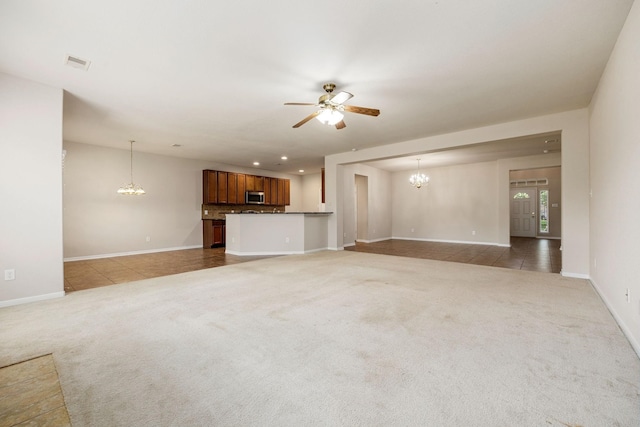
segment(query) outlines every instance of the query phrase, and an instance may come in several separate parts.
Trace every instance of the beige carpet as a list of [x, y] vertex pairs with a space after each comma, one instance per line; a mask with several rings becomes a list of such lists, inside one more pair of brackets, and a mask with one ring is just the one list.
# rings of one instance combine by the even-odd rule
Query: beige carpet
[[301, 426], [305, 425], [386, 426], [632, 426], [640, 425], [640, 362], [600, 299], [586, 280], [563, 278], [557, 275], [353, 252], [324, 252], [308, 255], [281, 257], [73, 293], [60, 299], [0, 309], [0, 367], [48, 352], [53, 354], [72, 425], [78, 426]]

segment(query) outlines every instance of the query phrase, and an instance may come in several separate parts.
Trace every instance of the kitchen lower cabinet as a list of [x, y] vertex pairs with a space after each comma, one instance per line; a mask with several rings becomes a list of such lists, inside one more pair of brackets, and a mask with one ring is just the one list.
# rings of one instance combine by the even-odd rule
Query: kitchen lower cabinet
[[226, 220], [203, 220], [203, 247], [207, 248], [224, 247], [226, 242]]

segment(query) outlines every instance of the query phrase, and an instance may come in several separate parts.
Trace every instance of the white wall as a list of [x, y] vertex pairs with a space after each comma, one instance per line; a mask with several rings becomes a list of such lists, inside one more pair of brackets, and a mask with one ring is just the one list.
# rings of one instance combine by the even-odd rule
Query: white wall
[[[635, 2], [620, 35], [592, 102], [590, 110], [591, 162], [591, 182], [592, 196], [590, 206], [591, 279], [594, 284], [634, 346], [635, 350], [640, 354], [640, 243], [640, 200], [638, 186], [640, 175], [640, 51], [637, 44], [640, 39], [640, 4]], [[630, 302], [627, 302], [626, 289], [630, 289]]]
[[397, 172], [392, 175], [392, 228], [394, 238], [409, 239], [498, 244], [497, 162], [484, 162], [474, 164], [432, 168], [421, 170], [430, 177], [429, 185], [418, 189], [410, 185], [409, 178], [415, 170]]
[[[0, 159], [0, 193], [2, 197], [0, 209], [0, 306], [9, 305], [64, 295], [62, 238], [62, 127], [63, 91], [0, 73], [0, 145], [2, 152]], [[15, 280], [4, 281], [4, 270], [15, 269]]]
[[369, 205], [368, 197], [369, 193], [368, 184], [368, 176], [355, 175], [356, 207], [356, 239], [359, 241], [370, 242], [368, 234], [369, 230], [368, 224], [369, 216]]
[[287, 207], [287, 211], [299, 211], [302, 205], [301, 196], [301, 177], [202, 161], [151, 154], [137, 151], [134, 143], [133, 180], [144, 188], [147, 194], [143, 196], [123, 196], [116, 193], [117, 188], [130, 181], [130, 154], [128, 141], [123, 141], [123, 149], [115, 149], [65, 141], [66, 156], [64, 174], [64, 259], [72, 259], [202, 246], [201, 206], [202, 202], [202, 169], [211, 169], [285, 178], [291, 179], [291, 206]]
[[[343, 213], [343, 237], [345, 244], [354, 244], [357, 238], [356, 215], [356, 175], [366, 176], [368, 183], [368, 217], [366, 222], [368, 228], [365, 233], [368, 241], [382, 240], [391, 238], [391, 176], [390, 172], [360, 164], [356, 164], [343, 167], [343, 201], [342, 205]], [[331, 215], [330, 220], [335, 216]], [[327, 208], [327, 212], [332, 210]]]
[[321, 193], [322, 186], [321, 179], [321, 172], [316, 174], [309, 174], [301, 177], [301, 183], [302, 187], [301, 192], [301, 211], [310, 212], [318, 212], [322, 210]]

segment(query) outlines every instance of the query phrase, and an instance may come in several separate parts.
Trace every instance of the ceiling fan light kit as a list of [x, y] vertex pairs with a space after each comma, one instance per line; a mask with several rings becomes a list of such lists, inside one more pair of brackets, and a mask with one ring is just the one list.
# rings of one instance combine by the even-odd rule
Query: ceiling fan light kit
[[293, 128], [298, 128], [313, 118], [317, 118], [322, 123], [327, 125], [334, 126], [338, 129], [344, 129], [346, 125], [343, 120], [344, 116], [344, 111], [373, 116], [378, 116], [381, 112], [376, 109], [346, 105], [342, 104], [354, 96], [351, 93], [343, 91], [333, 94], [336, 85], [333, 83], [327, 83], [322, 86], [326, 93], [319, 97], [318, 104], [308, 103], [285, 103], [285, 105], [290, 105], [317, 106], [319, 109], [294, 125]]
[[344, 118], [344, 114], [335, 109], [324, 108], [316, 117], [317, 120], [326, 125], [334, 126]]

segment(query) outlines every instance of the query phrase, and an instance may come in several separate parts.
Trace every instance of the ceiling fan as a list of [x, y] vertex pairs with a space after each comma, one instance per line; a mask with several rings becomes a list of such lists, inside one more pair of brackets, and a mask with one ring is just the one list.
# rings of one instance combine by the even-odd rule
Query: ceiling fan
[[343, 91], [333, 94], [336, 85], [333, 83], [327, 83], [322, 86], [326, 93], [320, 97], [317, 104], [311, 103], [286, 103], [283, 105], [312, 105], [320, 107], [317, 111], [311, 114], [293, 126], [293, 128], [297, 128], [314, 118], [316, 118], [324, 124], [333, 125], [338, 129], [344, 129], [346, 125], [343, 120], [343, 111], [374, 116], [378, 116], [381, 112], [377, 109], [345, 105], [342, 104], [354, 96], [351, 93]]

